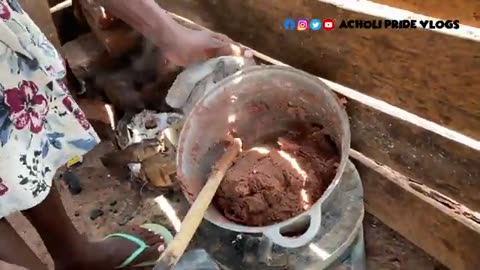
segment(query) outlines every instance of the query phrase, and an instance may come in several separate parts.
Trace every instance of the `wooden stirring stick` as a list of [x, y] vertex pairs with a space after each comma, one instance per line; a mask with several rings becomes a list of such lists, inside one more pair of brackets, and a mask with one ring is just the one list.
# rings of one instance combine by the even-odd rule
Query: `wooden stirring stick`
[[204, 214], [208, 208], [226, 172], [231, 166], [234, 160], [241, 151], [242, 145], [240, 139], [235, 138], [224, 154], [213, 167], [212, 172], [203, 188], [190, 208], [187, 214], [182, 222], [180, 232], [175, 236], [173, 240], [162, 254], [153, 270], [169, 270], [173, 268], [185, 251], [195, 233], [203, 218]]

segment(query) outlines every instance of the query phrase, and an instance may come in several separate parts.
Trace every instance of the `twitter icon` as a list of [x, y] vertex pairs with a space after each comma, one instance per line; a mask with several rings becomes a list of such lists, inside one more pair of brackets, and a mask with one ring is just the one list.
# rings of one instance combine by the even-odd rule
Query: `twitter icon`
[[295, 21], [292, 19], [289, 18], [284, 21], [284, 28], [287, 30], [294, 30], [296, 25]]
[[322, 24], [320, 20], [316, 19], [312, 19], [310, 22], [310, 29], [313, 30], [317, 31], [317, 30], [321, 29]]

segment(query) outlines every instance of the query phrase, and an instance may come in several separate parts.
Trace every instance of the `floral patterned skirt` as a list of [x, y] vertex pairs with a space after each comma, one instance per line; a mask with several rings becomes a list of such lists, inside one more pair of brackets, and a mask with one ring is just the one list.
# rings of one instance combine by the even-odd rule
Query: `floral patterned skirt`
[[43, 201], [50, 191], [54, 174], [58, 168], [74, 157], [83, 155], [94, 147], [99, 142], [99, 138], [86, 119], [84, 114], [72, 98], [62, 81], [65, 75], [65, 68], [61, 57], [38, 28], [15, 0], [0, 0], [0, 219], [14, 212], [31, 208]]

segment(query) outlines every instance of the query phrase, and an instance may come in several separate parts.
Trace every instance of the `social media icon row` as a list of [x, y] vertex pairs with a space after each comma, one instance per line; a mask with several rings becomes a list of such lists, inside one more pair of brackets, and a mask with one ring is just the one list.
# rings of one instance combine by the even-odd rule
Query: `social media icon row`
[[328, 31], [333, 29], [334, 27], [334, 21], [331, 19], [326, 19], [322, 22], [321, 20], [317, 19], [312, 19], [309, 21], [306, 19], [300, 19], [296, 21], [292, 19], [289, 18], [284, 21], [284, 28], [287, 30], [296, 30], [300, 31], [311, 30], [317, 31], [323, 28], [323, 29]]

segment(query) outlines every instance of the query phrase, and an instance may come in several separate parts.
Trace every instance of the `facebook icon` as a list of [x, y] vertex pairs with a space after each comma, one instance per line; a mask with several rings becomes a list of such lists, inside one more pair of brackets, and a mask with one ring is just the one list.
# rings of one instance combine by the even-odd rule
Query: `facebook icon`
[[284, 21], [284, 28], [287, 30], [294, 30], [295, 28], [296, 23], [294, 23], [296, 22], [292, 19], [289, 18]]

